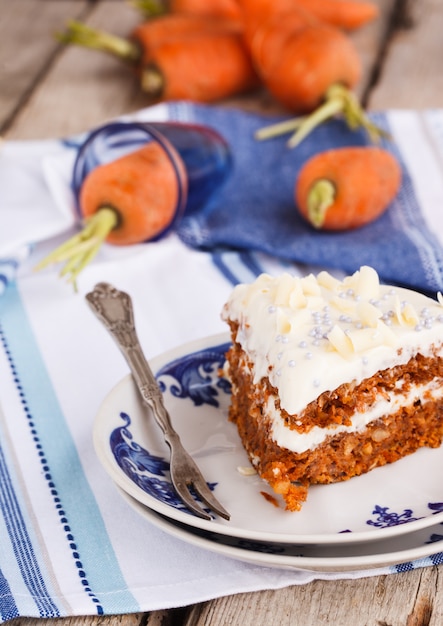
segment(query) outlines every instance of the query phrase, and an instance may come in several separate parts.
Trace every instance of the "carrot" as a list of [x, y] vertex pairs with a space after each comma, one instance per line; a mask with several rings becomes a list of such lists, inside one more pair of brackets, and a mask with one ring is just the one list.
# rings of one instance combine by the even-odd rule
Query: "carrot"
[[133, 65], [140, 77], [141, 88], [155, 99], [183, 98], [209, 102], [245, 91], [258, 84], [258, 79], [241, 36], [241, 24], [236, 20], [177, 14], [154, 18], [137, 26], [132, 33], [130, 39], [125, 39], [93, 29], [79, 22], [71, 21], [66, 32], [59, 37], [66, 43], [72, 43], [108, 52]]
[[361, 0], [293, 0], [296, 5], [310, 12], [316, 17], [324, 22], [346, 30], [354, 30], [363, 26], [377, 18], [379, 14], [378, 6], [372, 2]]
[[338, 28], [318, 21], [311, 16], [309, 20], [297, 10], [279, 13], [277, 8], [274, 16], [264, 22], [257, 22], [257, 17], [250, 17], [245, 11], [244, 20], [255, 20], [252, 30], [245, 24], [248, 45], [257, 73], [268, 90], [287, 109], [304, 117], [288, 120], [282, 123], [261, 129], [256, 133], [256, 139], [266, 139], [287, 132], [295, 131], [287, 144], [294, 148], [317, 126], [333, 116], [341, 115], [352, 130], [362, 126], [374, 142], [387, 134], [368, 118], [353, 91], [361, 76], [361, 63], [358, 53], [349, 37]]
[[[284, 14], [286, 18], [290, 13], [298, 15], [303, 23], [308, 22], [313, 18], [312, 14], [308, 11], [295, 5], [296, 0], [263, 0], [238, 0], [241, 11], [241, 19], [245, 41], [248, 46], [251, 46], [256, 36], [262, 36], [264, 29], [270, 30], [271, 20], [278, 31], [278, 26], [284, 26], [283, 22], [279, 18]], [[278, 25], [275, 19], [279, 19]]]
[[151, 142], [139, 149], [112, 162], [98, 166], [87, 175], [81, 188], [79, 201], [81, 214], [85, 222], [83, 230], [56, 249], [38, 264], [35, 269], [39, 270], [49, 265], [67, 261], [60, 276], [69, 276], [68, 281], [73, 283], [76, 289], [76, 278], [82, 270], [97, 254], [104, 241], [114, 245], [124, 246], [148, 241], [159, 236], [169, 227], [174, 220], [179, 202], [179, 192], [178, 175], [181, 180], [186, 180], [185, 169], [179, 156], [172, 147], [178, 172], [165, 151], [158, 143]]
[[[176, 171], [164, 149], [158, 143], [152, 142], [142, 148], [107, 164], [99, 166], [90, 172], [83, 183], [80, 194], [80, 204], [83, 216], [87, 218], [97, 213], [104, 206], [111, 208], [116, 213], [118, 221], [105, 240], [114, 245], [129, 245], [149, 240], [157, 236], [172, 222], [178, 202], [178, 191]], [[180, 158], [176, 153], [176, 159]]]
[[154, 49], [146, 60], [141, 81], [142, 89], [154, 99], [167, 100], [186, 99], [209, 103], [249, 90], [257, 86], [259, 82], [241, 35], [233, 33], [215, 33], [208, 35], [200, 35], [190, 36], [184, 39], [168, 41]]
[[[245, 24], [243, 35], [254, 64], [262, 80], [270, 76], [284, 49], [287, 44], [286, 41], [288, 36], [292, 36], [303, 29], [308, 25], [316, 24], [319, 22], [313, 16], [303, 11], [296, 10], [288, 13], [278, 14], [274, 14], [272, 10], [266, 19], [266, 23], [262, 21], [262, 16], [264, 12], [257, 17], [253, 17], [247, 20]], [[284, 17], [284, 24], [282, 24], [282, 14]]]
[[174, 40], [184, 36], [214, 33], [242, 33], [242, 25], [240, 21], [231, 19], [182, 14], [172, 14], [159, 17], [143, 22], [134, 28], [129, 38], [138, 45], [139, 53], [139, 62], [143, 63], [153, 49], [158, 45], [170, 40]]
[[306, 162], [300, 171], [295, 186], [295, 202], [302, 216], [315, 228], [334, 231], [360, 228], [381, 216], [398, 193], [401, 183], [401, 170], [398, 162], [392, 154], [381, 148], [372, 146], [339, 148], [319, 153]]
[[351, 40], [343, 31], [334, 26], [324, 23], [303, 6], [296, 5], [296, 0], [239, 0], [244, 26], [244, 37], [257, 72], [263, 83], [275, 98], [288, 109], [303, 117], [261, 129], [256, 134], [256, 139], [265, 139], [287, 132], [296, 131], [287, 143], [291, 147], [298, 145], [316, 126], [330, 118], [341, 114], [350, 128], [364, 127], [374, 142], [386, 133], [376, 127], [366, 115], [352, 91], [361, 76], [361, 61]]
[[351, 40], [338, 29], [325, 24], [317, 24], [295, 29], [280, 28], [283, 39], [279, 55], [275, 57], [272, 64], [267, 60], [271, 70], [261, 75], [268, 89], [280, 103], [296, 113], [311, 112], [321, 104], [329, 87], [336, 84], [345, 85], [350, 88], [355, 87], [361, 76], [361, 65], [359, 57]]
[[154, 47], [168, 40], [192, 34], [199, 34], [203, 32], [242, 32], [242, 25], [239, 20], [223, 19], [217, 19], [208, 17], [183, 14], [171, 14], [157, 17], [143, 22], [134, 28], [128, 39], [122, 38], [88, 26], [76, 20], [69, 20], [66, 31], [58, 34], [58, 39], [67, 44], [74, 44], [106, 52], [130, 64], [141, 65], [144, 59]]

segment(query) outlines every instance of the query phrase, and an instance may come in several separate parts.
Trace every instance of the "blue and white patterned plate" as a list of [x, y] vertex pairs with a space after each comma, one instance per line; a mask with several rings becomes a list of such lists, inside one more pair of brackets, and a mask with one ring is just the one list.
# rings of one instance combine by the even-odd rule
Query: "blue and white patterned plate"
[[312, 545], [277, 543], [266, 542], [228, 536], [192, 527], [159, 514], [119, 489], [119, 493], [138, 514], [150, 523], [176, 538], [201, 548], [235, 559], [268, 567], [327, 572], [336, 572], [364, 570], [379, 568], [390, 567], [390, 573], [402, 572], [425, 566], [439, 565], [443, 563], [443, 523], [404, 535], [363, 543], [324, 545]]
[[142, 406], [131, 376], [124, 378], [108, 395], [99, 410], [94, 427], [94, 442], [97, 453], [105, 469], [116, 484], [136, 500], [166, 517], [194, 528], [246, 540], [298, 544], [351, 544], [385, 539], [416, 531], [443, 522], [443, 487], [441, 477], [443, 462], [443, 449], [423, 449], [395, 463], [346, 482], [310, 488], [308, 499], [300, 512], [287, 512], [282, 503], [275, 504], [275, 493], [256, 475], [249, 475], [242, 469], [250, 466], [234, 425], [228, 421], [229, 385], [220, 375], [229, 341], [228, 335], [218, 335], [185, 345], [152, 360], [151, 365], [164, 392], [165, 400], [175, 427], [188, 451], [192, 454], [218, 499], [232, 515], [229, 522], [219, 518], [209, 521], [198, 518], [189, 512], [176, 496], [169, 477], [169, 451], [153, 418]]

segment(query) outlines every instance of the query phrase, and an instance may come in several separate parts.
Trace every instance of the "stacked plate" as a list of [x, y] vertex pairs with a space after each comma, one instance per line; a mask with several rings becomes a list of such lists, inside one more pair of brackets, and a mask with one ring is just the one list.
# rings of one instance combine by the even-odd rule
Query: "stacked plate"
[[218, 518], [208, 521], [191, 514], [177, 497], [169, 478], [169, 450], [153, 418], [142, 405], [131, 376], [124, 378], [105, 399], [97, 415], [94, 427], [94, 442], [99, 458], [121, 494], [138, 513], [150, 523], [187, 542], [241, 560], [273, 567], [305, 569], [315, 571], [344, 571], [395, 565], [434, 555], [436, 563], [443, 558], [443, 494], [441, 471], [443, 465], [443, 449], [423, 449], [402, 460], [346, 482], [310, 488], [308, 499], [300, 512], [288, 512], [266, 484], [253, 472], [238, 436], [235, 425], [228, 421], [229, 386], [220, 375], [229, 341], [228, 335], [217, 335], [186, 345], [153, 360], [151, 366], [163, 391], [167, 408], [184, 445], [194, 458], [218, 499], [231, 514], [230, 522]]

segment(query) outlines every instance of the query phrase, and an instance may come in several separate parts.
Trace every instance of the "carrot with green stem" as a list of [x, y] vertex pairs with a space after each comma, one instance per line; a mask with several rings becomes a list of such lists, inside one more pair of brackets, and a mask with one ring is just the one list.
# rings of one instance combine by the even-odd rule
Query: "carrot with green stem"
[[199, 34], [207, 32], [242, 32], [242, 23], [236, 20], [181, 14], [174, 14], [161, 16], [143, 22], [135, 27], [128, 38], [123, 38], [89, 26], [79, 21], [69, 20], [65, 31], [57, 34], [57, 38], [63, 43], [72, 44], [105, 52], [123, 61], [133, 65], [138, 69], [154, 47], [168, 40], [192, 34]]
[[242, 0], [245, 38], [257, 72], [266, 87], [279, 103], [289, 110], [305, 117], [261, 129], [256, 134], [256, 139], [266, 139], [295, 130], [287, 145], [294, 148], [318, 125], [333, 117], [341, 115], [351, 129], [363, 127], [374, 142], [387, 134], [370, 121], [353, 90], [360, 79], [362, 71], [360, 57], [351, 39], [342, 30], [320, 21], [307, 11], [296, 8], [288, 9], [291, 0], [260, 0], [260, 12], [253, 0]]
[[360, 146], [339, 148], [319, 153], [307, 161], [300, 170], [295, 186], [294, 192], [296, 205], [304, 218], [317, 229], [337, 231], [359, 228], [373, 221], [382, 215], [396, 196], [401, 186], [401, 169], [397, 160], [390, 152], [375, 146]]
[[[289, 147], [295, 147], [318, 126], [329, 119], [341, 115], [350, 129], [364, 128], [372, 141], [376, 142], [382, 137], [388, 137], [387, 133], [370, 120], [352, 89], [357, 85], [361, 75], [361, 65], [359, 57], [351, 41], [344, 33], [328, 25], [319, 24], [308, 26], [287, 36], [279, 57], [272, 66], [272, 70], [265, 76], [261, 74], [262, 79], [268, 89], [275, 98], [288, 109], [299, 114], [305, 114], [305, 118], [292, 120], [294, 132], [288, 142]], [[291, 130], [290, 123], [282, 125], [272, 125], [257, 131], [256, 139], [270, 138]]]
[[[258, 79], [242, 37], [239, 21], [178, 14], [156, 18], [139, 25], [127, 40], [89, 27], [79, 22], [71, 21], [66, 32], [59, 37], [62, 41], [107, 52], [132, 65], [139, 76], [141, 87], [153, 100], [182, 98], [210, 102], [246, 91], [258, 85]], [[167, 50], [158, 52], [161, 47]], [[164, 57], [166, 66], [162, 67]]]
[[258, 86], [259, 81], [241, 36], [233, 33], [214, 33], [209, 35], [195, 35], [185, 39], [166, 41], [154, 49], [145, 65], [141, 80], [142, 90], [156, 100], [176, 100], [185, 99], [208, 103], [221, 100], [235, 94], [248, 91]]
[[66, 263], [59, 274], [66, 277], [77, 288], [76, 281], [79, 274], [96, 255], [105, 241], [114, 245], [126, 246], [154, 239], [164, 232], [173, 222], [179, 205], [180, 191], [178, 180], [186, 180], [185, 169], [180, 157], [171, 145], [170, 149], [174, 155], [174, 165], [164, 149], [155, 142], [150, 142], [141, 148], [109, 163], [98, 166], [87, 175], [81, 188], [79, 202], [81, 213], [85, 223], [81, 231], [47, 256], [37, 265], [36, 271], [53, 264]]

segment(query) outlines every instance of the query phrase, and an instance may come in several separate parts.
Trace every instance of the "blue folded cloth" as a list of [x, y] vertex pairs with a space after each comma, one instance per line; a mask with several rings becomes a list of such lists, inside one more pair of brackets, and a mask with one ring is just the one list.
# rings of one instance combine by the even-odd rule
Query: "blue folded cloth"
[[[287, 148], [288, 135], [260, 142], [254, 138], [254, 131], [280, 119], [224, 108], [193, 105], [181, 103], [171, 116], [211, 126], [222, 134], [231, 146], [234, 162], [232, 174], [221, 190], [216, 193], [202, 211], [184, 217], [178, 229], [179, 236], [185, 243], [193, 247], [209, 250], [228, 248], [263, 252], [285, 260], [339, 270], [350, 274], [365, 264], [374, 267], [385, 282], [408, 286], [434, 294], [443, 287], [443, 249], [424, 218], [410, 174], [401, 151], [395, 140], [382, 140], [381, 145], [393, 153], [402, 166], [403, 178], [401, 190], [387, 212], [371, 224], [357, 230], [342, 232], [316, 231], [301, 218], [295, 206], [294, 187], [299, 170], [307, 159], [320, 151], [346, 145], [364, 145], [370, 143], [364, 131], [351, 131], [341, 119], [332, 120], [318, 128], [295, 149]], [[389, 132], [392, 114], [381, 113], [371, 114], [372, 120]]]

